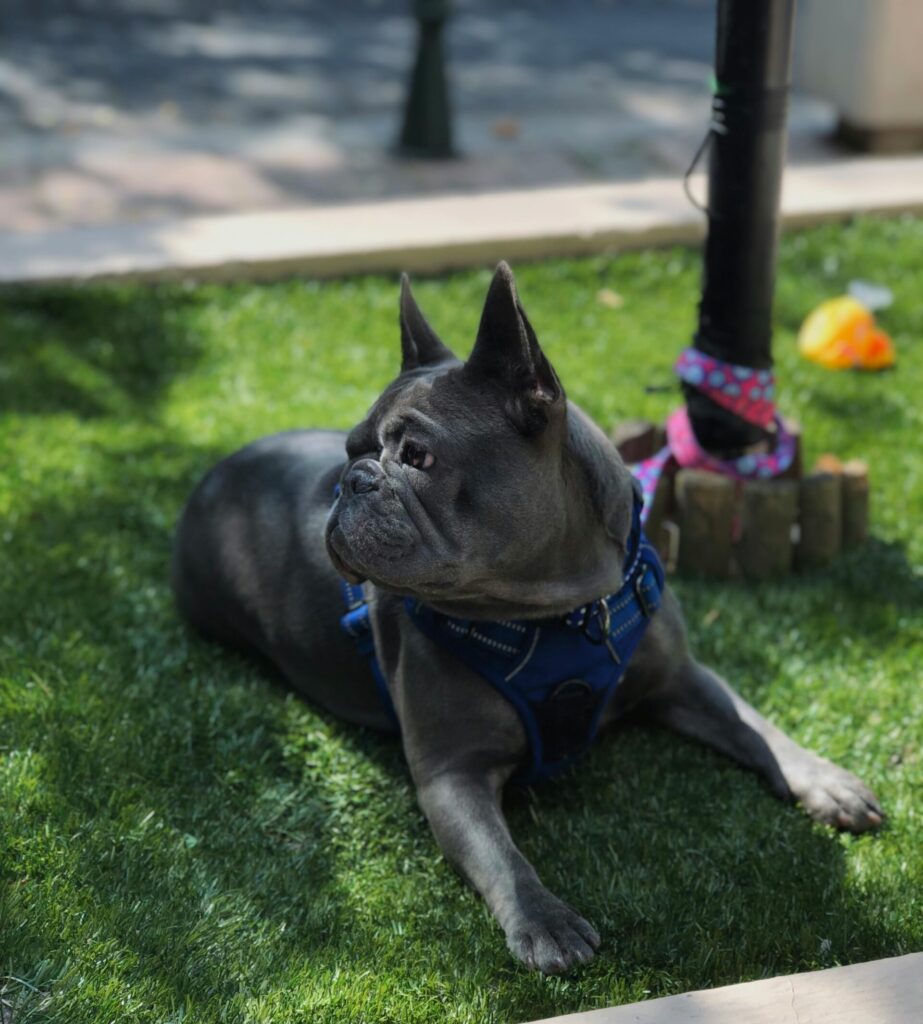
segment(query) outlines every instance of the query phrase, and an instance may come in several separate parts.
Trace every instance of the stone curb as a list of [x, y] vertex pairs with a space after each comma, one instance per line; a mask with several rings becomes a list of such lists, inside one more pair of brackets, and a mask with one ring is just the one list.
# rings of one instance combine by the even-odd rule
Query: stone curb
[[532, 1024], [742, 1024], [905, 1024], [917, 1024], [923, 1004], [923, 952], [859, 964], [773, 978], [548, 1019]]
[[[264, 280], [296, 275], [319, 277], [404, 270], [427, 273], [492, 264], [502, 258], [518, 262], [668, 244], [696, 242], [704, 235], [705, 217], [688, 202], [679, 180], [672, 178], [629, 183], [577, 186], [204, 217], [164, 222], [73, 228], [59, 231], [0, 235], [0, 283], [38, 283], [100, 279], [156, 280], [186, 278], [201, 280]], [[786, 227], [807, 225], [863, 213], [923, 212], [923, 157], [861, 159], [788, 169], [783, 196], [783, 220]], [[704, 181], [693, 179], [695, 194], [704, 194]]]

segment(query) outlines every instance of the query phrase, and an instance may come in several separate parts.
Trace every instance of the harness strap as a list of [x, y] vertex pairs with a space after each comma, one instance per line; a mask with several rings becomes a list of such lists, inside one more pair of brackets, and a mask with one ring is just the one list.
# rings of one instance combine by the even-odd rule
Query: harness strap
[[529, 740], [530, 760], [528, 768], [516, 776], [518, 782], [531, 783], [560, 773], [586, 751], [595, 737], [603, 712], [660, 603], [664, 585], [663, 569], [658, 556], [641, 531], [637, 504], [636, 525], [624, 582], [619, 591], [576, 609], [560, 619], [486, 622], [461, 620], [441, 613], [411, 598], [404, 599], [407, 613], [421, 631], [493, 685], [517, 710]]
[[373, 674], [380, 699], [394, 726], [399, 729], [399, 723], [385, 678], [380, 666], [376, 653], [367, 600], [361, 586], [351, 584], [341, 579], [341, 590], [347, 611], [340, 619], [341, 628], [354, 639], [358, 652], [366, 658]]
[[[558, 774], [582, 755], [594, 740], [603, 712], [661, 602], [665, 574], [656, 552], [642, 532], [640, 501], [636, 499], [622, 588], [553, 620], [469, 621], [441, 613], [412, 598], [405, 598], [406, 613], [420, 630], [495, 687], [516, 708], [528, 738], [530, 754], [529, 766], [515, 777], [520, 783], [531, 783]], [[385, 678], [377, 661], [367, 602], [362, 587], [341, 583], [346, 610], [340, 626], [355, 639], [360, 652], [368, 659], [381, 698], [395, 724], [399, 726]]]

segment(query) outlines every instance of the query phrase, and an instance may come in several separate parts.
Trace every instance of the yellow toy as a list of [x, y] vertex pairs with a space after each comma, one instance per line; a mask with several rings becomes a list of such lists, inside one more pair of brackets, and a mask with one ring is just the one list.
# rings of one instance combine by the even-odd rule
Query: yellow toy
[[842, 296], [824, 302], [809, 314], [802, 325], [798, 338], [799, 350], [804, 357], [832, 369], [849, 368], [871, 370], [883, 369], [894, 365], [896, 358], [893, 343], [888, 335], [877, 328], [872, 312], [852, 296]]

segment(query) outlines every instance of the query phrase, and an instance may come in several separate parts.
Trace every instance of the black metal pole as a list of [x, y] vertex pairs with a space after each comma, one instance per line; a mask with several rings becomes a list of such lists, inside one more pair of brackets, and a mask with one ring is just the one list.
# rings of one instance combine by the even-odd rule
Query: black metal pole
[[[734, 364], [765, 370], [771, 366], [771, 317], [775, 278], [779, 203], [786, 146], [786, 120], [790, 80], [795, 0], [718, 0], [716, 78], [709, 163], [708, 228], [704, 257], [703, 288], [695, 346], [702, 352]], [[684, 384], [688, 413], [697, 438], [704, 449], [727, 456], [766, 438], [762, 429], [746, 423]]]
[[447, 158], [454, 155], [452, 136], [451, 115], [442, 36], [444, 24], [449, 14], [449, 0], [414, 0], [414, 11], [419, 27], [417, 52], [408, 91], [397, 151], [405, 155], [427, 158]]

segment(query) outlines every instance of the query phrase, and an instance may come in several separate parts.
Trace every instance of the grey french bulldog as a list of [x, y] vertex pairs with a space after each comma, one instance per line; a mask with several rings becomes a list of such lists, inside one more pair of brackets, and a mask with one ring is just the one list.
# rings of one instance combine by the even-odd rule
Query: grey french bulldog
[[[406, 597], [457, 621], [548, 622], [621, 589], [636, 500], [632, 477], [607, 437], [566, 395], [521, 306], [509, 267], [500, 263], [489, 288], [474, 349], [463, 364], [438, 337], [417, 308], [405, 276], [400, 298], [401, 371], [351, 433], [302, 429], [260, 439], [220, 462], [198, 484], [181, 517], [174, 547], [173, 582], [179, 610], [206, 637], [267, 656], [299, 692], [348, 722], [379, 729], [394, 728], [365, 656], [339, 624], [344, 612], [341, 578], [363, 585], [376, 658], [387, 687], [419, 802], [446, 857], [483, 897], [505, 933], [509, 950], [529, 967], [555, 974], [594, 957], [600, 936], [581, 915], [546, 889], [511, 837], [501, 807], [502, 790], [530, 755], [522, 717], [500, 691], [410, 620]], [[759, 774], [780, 799], [799, 802], [814, 820], [857, 833], [879, 826], [884, 815], [874, 795], [856, 776], [797, 745], [689, 654], [679, 605], [667, 589], [630, 663], [600, 715], [601, 726], [632, 710], [719, 751]]]

